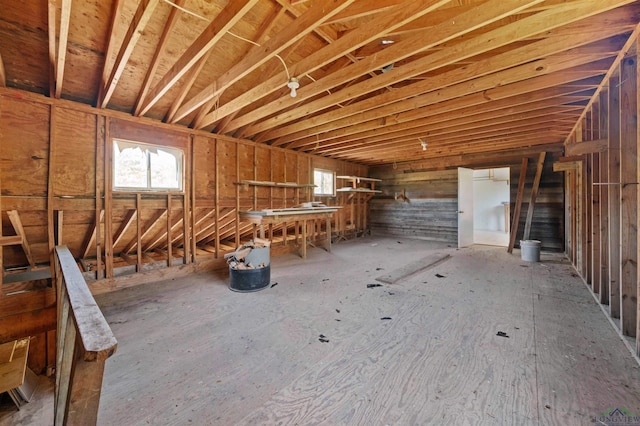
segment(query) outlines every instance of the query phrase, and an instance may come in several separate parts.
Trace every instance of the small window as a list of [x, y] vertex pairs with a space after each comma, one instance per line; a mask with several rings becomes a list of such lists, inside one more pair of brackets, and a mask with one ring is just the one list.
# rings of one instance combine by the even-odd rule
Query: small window
[[182, 191], [183, 187], [183, 152], [178, 149], [120, 140], [113, 140], [113, 188], [117, 190], [168, 191]]
[[319, 196], [335, 196], [335, 172], [319, 169], [314, 169], [314, 195]]

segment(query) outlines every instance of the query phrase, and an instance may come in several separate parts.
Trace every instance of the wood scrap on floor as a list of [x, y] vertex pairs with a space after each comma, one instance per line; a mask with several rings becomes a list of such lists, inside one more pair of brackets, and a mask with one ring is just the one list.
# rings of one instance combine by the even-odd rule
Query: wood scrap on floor
[[443, 262], [450, 258], [452, 256], [447, 253], [436, 252], [428, 256], [417, 261], [411, 262], [404, 266], [394, 270], [389, 273], [376, 278], [376, 281], [382, 282], [388, 284], [392, 284], [397, 282], [414, 274], [427, 269]]

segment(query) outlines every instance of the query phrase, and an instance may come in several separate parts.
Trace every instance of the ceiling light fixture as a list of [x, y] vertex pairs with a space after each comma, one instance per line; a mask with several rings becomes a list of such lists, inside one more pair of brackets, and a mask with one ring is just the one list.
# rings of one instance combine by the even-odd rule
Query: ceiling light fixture
[[389, 45], [394, 43], [394, 40], [386, 39], [384, 39], [380, 41], [380, 44], [383, 45]]
[[287, 85], [288, 88], [291, 89], [290, 96], [294, 98], [298, 95], [296, 91], [300, 86], [300, 84], [297, 78], [293, 77], [291, 77], [288, 82]]
[[427, 142], [419, 138], [418, 140], [420, 141], [422, 148], [423, 151], [426, 151], [427, 146]]
[[394, 67], [394, 63], [392, 63], [390, 64], [385, 66], [381, 68], [381, 72], [384, 73], [385, 73], [392, 70]]

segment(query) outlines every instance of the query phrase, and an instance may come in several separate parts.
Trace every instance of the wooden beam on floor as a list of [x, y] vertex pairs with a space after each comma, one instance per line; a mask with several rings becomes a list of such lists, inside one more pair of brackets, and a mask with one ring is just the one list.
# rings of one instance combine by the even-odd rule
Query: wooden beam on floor
[[546, 155], [546, 151], [539, 154], [539, 155], [536, 167], [536, 171], [529, 201], [526, 220], [525, 225], [523, 236], [523, 240], [528, 240], [530, 235], [532, 221], [535, 204], [539, 188], [540, 181]]
[[518, 188], [512, 222], [511, 229], [510, 239], [508, 249], [507, 248], [508, 253], [512, 253], [517, 235], [517, 232], [519, 224], [519, 218], [522, 205], [522, 201], [524, 196], [524, 188], [526, 179], [526, 175], [528, 163], [528, 158], [526, 157], [522, 159]]

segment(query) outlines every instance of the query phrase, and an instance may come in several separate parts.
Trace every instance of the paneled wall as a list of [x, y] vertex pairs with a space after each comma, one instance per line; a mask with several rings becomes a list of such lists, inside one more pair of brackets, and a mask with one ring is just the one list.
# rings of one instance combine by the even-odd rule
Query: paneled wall
[[[0, 180], [1, 242], [0, 342], [27, 335], [34, 335], [30, 365], [38, 371], [51, 364], [52, 330], [55, 323], [55, 294], [51, 286], [50, 254], [54, 245], [63, 244], [69, 247], [94, 292], [103, 292], [151, 281], [184, 275], [195, 271], [227, 266], [222, 256], [253, 237], [254, 226], [239, 220], [239, 211], [269, 208], [284, 208], [314, 200], [312, 184], [314, 167], [335, 171], [339, 175], [367, 175], [366, 167], [276, 148], [134, 117], [113, 111], [96, 109], [69, 101], [51, 99], [15, 90], [0, 88]], [[184, 152], [184, 192], [115, 191], [112, 187], [113, 138], [177, 148]], [[295, 250], [295, 244], [286, 244], [282, 227], [269, 234], [273, 239], [272, 254]], [[341, 227], [353, 225], [336, 214], [333, 229], [348, 238]], [[287, 183], [291, 186], [253, 186], [242, 181], [259, 181]], [[316, 200], [338, 206], [346, 200], [338, 196]]]
[[[441, 162], [435, 160], [430, 164], [427, 160], [418, 165], [424, 171], [413, 171], [410, 164], [371, 168], [371, 174], [383, 180], [380, 186], [384, 193], [371, 201], [370, 210], [372, 230], [387, 234], [412, 236], [457, 244], [458, 238], [458, 175], [455, 163], [443, 167]], [[547, 153], [533, 212], [530, 238], [542, 241], [542, 250], [555, 251], [562, 251], [564, 240], [563, 176], [552, 171], [552, 162], [560, 156], [557, 147]], [[531, 156], [532, 152], [525, 150], [519, 153], [503, 153], [489, 154], [480, 159], [473, 159], [469, 161], [459, 161], [460, 166], [471, 168], [509, 167], [511, 171], [510, 184], [510, 195], [511, 203], [509, 224], [512, 222], [520, 175], [520, 163], [518, 156], [529, 158], [519, 224], [516, 234], [516, 248], [522, 237], [536, 171], [535, 156]]]
[[370, 204], [370, 212], [372, 232], [417, 237], [457, 244], [457, 184], [458, 180], [457, 169], [442, 171], [432, 171], [408, 173], [395, 173], [392, 167], [375, 170], [375, 177], [381, 179], [380, 188], [383, 192], [380, 196], [374, 198]]

